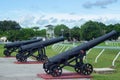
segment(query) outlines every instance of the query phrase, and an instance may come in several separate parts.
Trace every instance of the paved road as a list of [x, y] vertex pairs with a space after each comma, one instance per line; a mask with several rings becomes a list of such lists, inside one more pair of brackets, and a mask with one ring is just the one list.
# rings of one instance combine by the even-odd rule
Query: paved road
[[[0, 80], [44, 80], [42, 79], [37, 77], [37, 74], [41, 73], [45, 73], [43, 69], [43, 65], [41, 64], [17, 64], [13, 63], [17, 61], [16, 60], [15, 58], [0, 58]], [[66, 70], [62, 71], [65, 72], [69, 72]], [[28, 61], [34, 61], [30, 59], [29, 59]]]
[[[41, 78], [36, 77], [38, 76], [36, 75], [40, 73], [45, 73], [43, 69], [43, 65], [41, 64], [17, 64], [13, 63], [17, 60], [14, 58], [4, 58], [0, 57], [0, 80], [45, 80]], [[85, 79], [68, 79], [71, 80], [91, 80], [89, 79], [83, 78]], [[68, 72], [70, 71], [64, 70], [63, 69], [63, 74], [64, 72]], [[28, 61], [31, 61], [29, 60], [33, 61], [34, 60], [29, 59]]]
[[42, 68], [42, 64], [17, 64], [13, 63], [17, 60], [14, 58], [0, 58], [0, 80], [43, 80], [39, 78], [36, 76], [38, 73], [44, 73], [44, 70]]

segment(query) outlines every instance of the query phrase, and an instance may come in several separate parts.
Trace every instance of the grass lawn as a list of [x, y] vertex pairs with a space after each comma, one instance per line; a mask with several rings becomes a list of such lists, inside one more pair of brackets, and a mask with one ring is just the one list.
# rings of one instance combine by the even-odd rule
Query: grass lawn
[[4, 56], [3, 53], [4, 49], [4, 45], [2, 44], [0, 44], [0, 57], [3, 56]]
[[[93, 65], [94, 68], [109, 67], [113, 66], [112, 65], [112, 61], [116, 55], [119, 51], [120, 50], [115, 50], [105, 49], [105, 50], [101, 56], [99, 58], [97, 63], [95, 63], [95, 59], [96, 57], [102, 49], [92, 49], [88, 55], [87, 56], [87, 62]], [[120, 56], [115, 63], [115, 67], [113, 67], [117, 70], [113, 73], [109, 74], [102, 74], [92, 73], [93, 79], [94, 80], [119, 80], [120, 78]], [[49, 57], [51, 57], [57, 54], [58, 54], [60, 53], [56, 52], [52, 49], [51, 50], [51, 46], [47, 46], [49, 47], [46, 47], [46, 55]], [[3, 53], [4, 49], [3, 46], [5, 46], [1, 44], [0, 47], [0, 54], [1, 52], [0, 56], [4, 56]], [[65, 69], [72, 71], [74, 71], [74, 69], [69, 67], [65, 67]], [[108, 46], [110, 45], [105, 45], [105, 43], [102, 43], [98, 46]], [[14, 55], [16, 54], [11, 54]]]
[[[93, 65], [93, 67], [97, 68], [98, 67], [99, 68], [104, 67], [102, 68], [107, 67], [112, 67], [112, 61], [116, 55], [119, 51], [120, 50], [110, 50], [106, 49], [103, 53], [98, 60], [97, 64], [96, 62], [95, 64], [95, 58], [98, 54], [100, 51], [100, 49], [93, 49], [87, 56], [87, 61]], [[94, 73], [92, 74], [94, 79], [95, 80], [119, 80], [120, 78], [120, 56], [115, 63], [115, 67], [116, 71], [114, 73], [110, 74], [98, 74]]]

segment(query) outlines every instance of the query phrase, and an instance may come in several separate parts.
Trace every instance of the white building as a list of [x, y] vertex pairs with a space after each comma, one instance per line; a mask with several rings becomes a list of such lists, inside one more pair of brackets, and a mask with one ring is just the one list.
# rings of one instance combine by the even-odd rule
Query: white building
[[48, 28], [46, 30], [46, 37], [49, 38], [54, 38], [54, 26], [52, 25], [48, 25], [44, 27]]
[[3, 36], [5, 37], [1, 37], [0, 40], [2, 42], [7, 42], [7, 37]]

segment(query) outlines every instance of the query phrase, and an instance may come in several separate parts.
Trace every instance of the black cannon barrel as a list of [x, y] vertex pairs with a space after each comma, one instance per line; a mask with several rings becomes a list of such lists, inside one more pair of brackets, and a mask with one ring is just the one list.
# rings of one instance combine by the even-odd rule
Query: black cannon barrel
[[35, 39], [31, 40], [21, 41], [18, 41], [6, 44], [4, 47], [5, 48], [18, 47], [22, 45], [24, 45], [36, 42], [42, 41], [42, 39]]
[[48, 65], [50, 66], [52, 64], [61, 64], [67, 61], [68, 60], [73, 58], [74, 57], [79, 55], [81, 50], [85, 51], [88, 50], [93, 47], [106, 40], [115, 35], [117, 32], [113, 30], [112, 32], [111, 30], [111, 32], [104, 35], [95, 39], [90, 41], [86, 43], [81, 44], [81, 45], [76, 47], [72, 49], [57, 55], [50, 58], [49, 57], [49, 61]]
[[26, 45], [20, 47], [19, 51], [22, 51], [20, 50], [24, 51], [25, 50], [38, 48], [45, 47], [52, 44], [59, 42], [64, 41], [64, 37], [60, 37], [58, 38], [53, 38], [49, 40], [38, 42]]

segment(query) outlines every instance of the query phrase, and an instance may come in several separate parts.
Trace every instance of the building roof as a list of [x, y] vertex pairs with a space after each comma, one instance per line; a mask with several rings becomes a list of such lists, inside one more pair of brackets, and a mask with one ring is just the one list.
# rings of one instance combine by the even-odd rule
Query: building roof
[[55, 27], [52, 25], [46, 25], [48, 26], [44, 26], [47, 27]]

